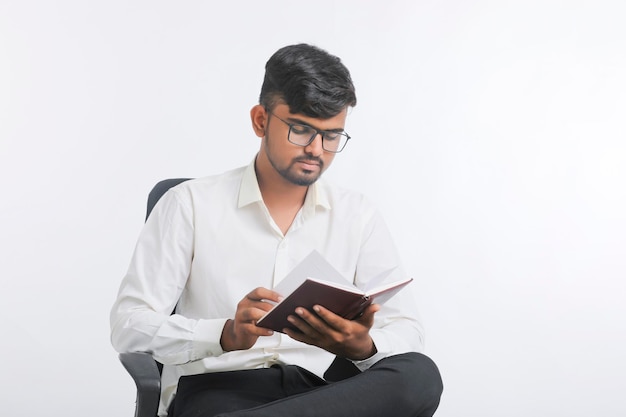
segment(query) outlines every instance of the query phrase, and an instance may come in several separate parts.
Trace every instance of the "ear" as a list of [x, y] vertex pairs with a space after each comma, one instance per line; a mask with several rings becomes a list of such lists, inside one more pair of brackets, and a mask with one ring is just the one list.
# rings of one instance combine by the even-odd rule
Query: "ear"
[[250, 112], [251, 120], [253, 129], [255, 133], [258, 137], [263, 138], [265, 134], [267, 123], [267, 113], [265, 109], [262, 105], [258, 104], [253, 107]]

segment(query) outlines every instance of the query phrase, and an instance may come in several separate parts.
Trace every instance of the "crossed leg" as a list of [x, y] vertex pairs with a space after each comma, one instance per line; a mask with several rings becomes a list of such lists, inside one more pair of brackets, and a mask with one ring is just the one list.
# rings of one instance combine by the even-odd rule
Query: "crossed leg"
[[380, 361], [366, 371], [341, 381], [330, 383], [301, 368], [294, 366], [280, 366], [264, 369], [206, 374], [181, 378], [178, 393], [172, 408], [172, 417], [311, 417], [326, 416], [349, 417], [378, 417], [386, 415], [401, 417], [431, 417], [437, 409], [443, 388], [441, 377], [435, 363], [423, 354], [407, 353], [389, 357]]

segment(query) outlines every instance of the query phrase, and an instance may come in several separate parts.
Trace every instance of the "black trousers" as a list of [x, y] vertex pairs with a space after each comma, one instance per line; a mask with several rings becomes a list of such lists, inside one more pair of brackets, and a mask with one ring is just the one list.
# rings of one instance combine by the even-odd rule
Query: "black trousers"
[[423, 354], [407, 353], [383, 359], [366, 371], [335, 382], [322, 379], [300, 367], [280, 365], [264, 369], [211, 373], [182, 377], [179, 382], [177, 394], [170, 409], [170, 417], [315, 417], [319, 416], [342, 417], [383, 417], [387, 416], [402, 417], [413, 417], [432, 416], [438, 407], [443, 388], [441, 377], [435, 363]]

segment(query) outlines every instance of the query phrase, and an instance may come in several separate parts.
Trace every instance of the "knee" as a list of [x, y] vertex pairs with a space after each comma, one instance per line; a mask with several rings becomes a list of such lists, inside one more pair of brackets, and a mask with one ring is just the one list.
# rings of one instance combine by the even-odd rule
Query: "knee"
[[424, 354], [416, 353], [408, 353], [407, 355], [411, 358], [410, 360], [413, 372], [429, 386], [433, 396], [438, 402], [443, 390], [443, 381], [439, 369], [433, 360]]
[[380, 361], [379, 364], [392, 370], [396, 377], [393, 389], [397, 394], [401, 395], [403, 399], [409, 403], [413, 403], [420, 411], [418, 415], [432, 415], [438, 407], [443, 390], [443, 384], [440, 372], [434, 361], [425, 355], [419, 353], [411, 352], [390, 357]]

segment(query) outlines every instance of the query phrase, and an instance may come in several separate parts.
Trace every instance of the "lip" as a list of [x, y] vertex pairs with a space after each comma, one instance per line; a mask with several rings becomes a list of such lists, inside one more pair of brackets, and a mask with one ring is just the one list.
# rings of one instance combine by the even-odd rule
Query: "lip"
[[314, 161], [300, 160], [301, 161], [296, 161], [306, 170], [315, 170], [317, 167], [318, 169], [320, 165], [319, 163]]

